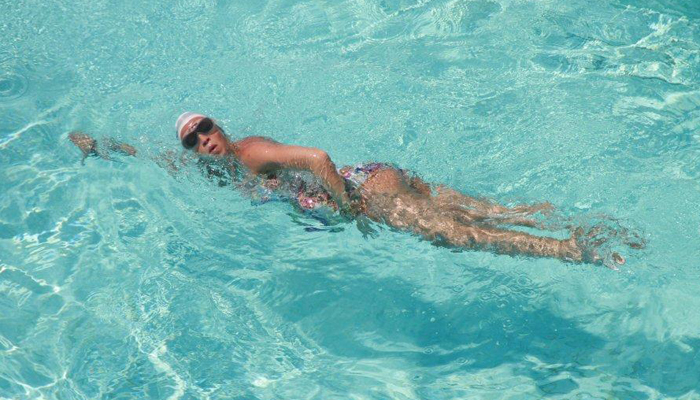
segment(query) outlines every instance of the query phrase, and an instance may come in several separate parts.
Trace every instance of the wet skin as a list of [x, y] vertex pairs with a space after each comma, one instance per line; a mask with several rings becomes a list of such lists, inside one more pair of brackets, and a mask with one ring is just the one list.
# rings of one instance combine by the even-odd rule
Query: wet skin
[[[502, 223], [534, 226], [535, 222], [524, 217], [528, 212], [536, 212], [529, 209], [516, 210], [482, 202], [454, 191], [440, 190], [433, 194], [430, 186], [421, 181], [410, 181], [402, 172], [392, 168], [384, 168], [372, 173], [360, 188], [361, 200], [357, 211], [375, 221], [384, 223], [395, 228], [415, 233], [428, 240], [462, 248], [484, 249], [500, 253], [561, 258], [568, 261], [581, 262], [584, 258], [583, 251], [577, 246], [575, 238], [560, 240], [530, 235], [522, 232], [500, 229], [497, 224]], [[214, 130], [205, 134], [200, 133], [195, 151], [200, 154], [219, 157], [231, 154], [253, 173], [269, 175], [286, 168], [307, 169], [316, 174], [335, 199], [348, 198], [342, 179], [327, 154], [321, 150], [280, 144], [261, 137], [250, 137], [231, 142], [216, 125]], [[188, 122], [182, 129], [183, 133], [190, 131], [203, 117], [197, 117]], [[460, 202], [468, 207], [458, 207]]]
[[[586, 234], [573, 226], [571, 236], [564, 240], [534, 235], [504, 228], [510, 226], [540, 227], [532, 215], [538, 213], [550, 213], [553, 208], [548, 202], [531, 206], [523, 205], [510, 208], [492, 202], [471, 197], [444, 186], [431, 185], [402, 171], [387, 166], [374, 171], [354, 194], [352, 204], [345, 188], [345, 183], [327, 153], [317, 148], [285, 145], [263, 137], [253, 136], [231, 141], [217, 124], [209, 132], [197, 133], [197, 143], [191, 150], [205, 157], [232, 157], [253, 174], [269, 178], [286, 169], [309, 171], [319, 179], [327, 193], [299, 193], [299, 205], [303, 208], [313, 208], [313, 201], [324, 200], [335, 208], [358, 217], [364, 216], [397, 229], [413, 233], [437, 244], [455, 248], [484, 250], [502, 254], [557, 258], [569, 262], [587, 262], [600, 263], [601, 259], [595, 248], [585, 244]], [[84, 133], [75, 132], [69, 135], [70, 140], [79, 147], [85, 156], [94, 155], [106, 156], [98, 151], [96, 141]], [[108, 149], [133, 156], [137, 152], [133, 147], [108, 140]], [[181, 141], [204, 117], [194, 117], [178, 133]], [[614, 263], [623, 264], [625, 259], [615, 252], [612, 257]], [[644, 242], [626, 242], [631, 248], [642, 248]]]

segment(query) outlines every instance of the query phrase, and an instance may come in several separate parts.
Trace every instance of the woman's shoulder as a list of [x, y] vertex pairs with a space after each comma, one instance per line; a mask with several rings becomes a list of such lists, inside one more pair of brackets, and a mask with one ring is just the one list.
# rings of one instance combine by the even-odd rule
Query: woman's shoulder
[[278, 144], [278, 142], [268, 137], [262, 136], [249, 136], [236, 141], [235, 143], [240, 146], [244, 146], [253, 144], [258, 143], [271, 143]]
[[246, 156], [252, 155], [267, 151], [271, 145], [276, 147], [279, 143], [270, 138], [262, 136], [249, 136], [236, 141], [233, 144], [236, 154], [240, 158], [246, 158]]

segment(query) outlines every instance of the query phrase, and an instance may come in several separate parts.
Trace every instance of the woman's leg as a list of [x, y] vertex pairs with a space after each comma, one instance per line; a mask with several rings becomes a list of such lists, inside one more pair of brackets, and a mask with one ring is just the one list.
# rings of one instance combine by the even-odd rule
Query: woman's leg
[[520, 205], [510, 208], [489, 200], [473, 198], [443, 185], [439, 185], [433, 188], [421, 179], [415, 176], [410, 176], [407, 181], [409, 186], [416, 191], [431, 196], [442, 208], [465, 212], [469, 219], [477, 220], [494, 225], [515, 225], [531, 227], [539, 227], [538, 223], [529, 216], [538, 212], [546, 213], [553, 210], [553, 206], [548, 202], [531, 205]]
[[521, 232], [500, 229], [493, 226], [480, 224], [484, 219], [484, 213], [476, 211], [469, 214], [470, 209], [457, 212], [446, 208], [444, 202], [438, 201], [434, 198], [412, 188], [410, 183], [402, 173], [392, 169], [384, 169], [374, 173], [362, 187], [363, 200], [367, 216], [376, 221], [385, 223], [395, 228], [415, 233], [429, 240], [439, 243], [462, 248], [487, 250], [505, 254], [550, 257], [579, 262], [583, 260], [583, 255], [574, 237], [564, 240], [536, 236]]

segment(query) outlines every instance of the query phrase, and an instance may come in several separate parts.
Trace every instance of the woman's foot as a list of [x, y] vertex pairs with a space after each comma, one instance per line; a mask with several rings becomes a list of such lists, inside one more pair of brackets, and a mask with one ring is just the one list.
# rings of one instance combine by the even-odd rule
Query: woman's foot
[[584, 229], [579, 227], [575, 230], [568, 241], [574, 244], [578, 248], [581, 253], [581, 261], [583, 262], [600, 265], [601, 264], [613, 270], [618, 270], [618, 267], [625, 264], [626, 260], [622, 255], [617, 252], [611, 251], [607, 254], [601, 252], [601, 247], [608, 239], [601, 236], [602, 231], [601, 227], [597, 226], [584, 235]]

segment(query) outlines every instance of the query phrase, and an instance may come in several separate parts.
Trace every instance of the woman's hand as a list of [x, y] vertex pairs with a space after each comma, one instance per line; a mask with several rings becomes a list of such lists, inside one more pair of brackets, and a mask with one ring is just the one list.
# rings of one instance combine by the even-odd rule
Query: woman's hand
[[69, 138], [82, 152], [85, 158], [91, 155], [99, 155], [97, 148], [97, 141], [90, 136], [84, 133], [77, 131], [69, 133]]

